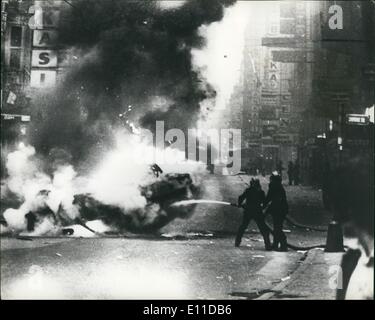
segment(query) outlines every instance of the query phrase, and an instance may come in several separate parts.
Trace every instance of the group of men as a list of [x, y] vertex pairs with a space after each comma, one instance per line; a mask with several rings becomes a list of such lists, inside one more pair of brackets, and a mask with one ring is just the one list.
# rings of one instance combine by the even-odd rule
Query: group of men
[[[266, 196], [262, 188], [258, 179], [251, 179], [249, 187], [239, 196], [237, 205], [244, 208], [243, 219], [236, 236], [235, 243], [236, 248], [240, 245], [242, 237], [251, 220], [255, 221], [263, 237], [265, 245], [265, 249], [269, 251], [273, 250], [278, 251], [287, 251], [287, 240], [283, 230], [283, 223], [288, 212], [288, 207], [286, 193], [282, 185], [282, 177], [277, 173], [273, 173], [270, 178], [269, 188]], [[273, 223], [273, 231], [265, 224], [265, 218], [268, 214], [272, 217]], [[271, 231], [273, 234], [273, 242], [271, 245], [270, 236]]]
[[[287, 173], [289, 181], [289, 185], [299, 185], [300, 181], [300, 173], [299, 162], [297, 159], [294, 163], [291, 161], [289, 161], [287, 171]], [[283, 170], [285, 169], [281, 160], [277, 162], [276, 168], [281, 177], [283, 176]]]

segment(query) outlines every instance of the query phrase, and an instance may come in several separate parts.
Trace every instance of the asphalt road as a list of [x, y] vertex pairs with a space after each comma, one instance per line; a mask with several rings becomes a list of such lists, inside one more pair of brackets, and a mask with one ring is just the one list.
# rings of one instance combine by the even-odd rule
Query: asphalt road
[[[75, 239], [60, 242], [52, 239], [34, 239], [32, 247], [28, 245], [17, 248], [6, 248], [9, 244], [2, 243], [1, 284], [1, 295], [3, 299], [57, 298], [76, 299], [133, 299], [137, 298], [152, 299], [197, 299], [247, 299], [252, 295], [257, 296], [255, 292], [271, 288], [294, 270], [304, 254], [298, 253], [261, 252], [258, 241], [245, 241], [254, 247], [233, 248], [232, 243], [226, 239], [179, 241], [117, 239]], [[6, 240], [12, 242], [17, 240]]]
[[[31, 241], [7, 238], [1, 238], [1, 298], [6, 299], [60, 298], [73, 299], [128, 299], [145, 298], [168, 299], [254, 299], [286, 280], [298, 267], [305, 257], [304, 252], [265, 252], [261, 238], [254, 225], [250, 225], [240, 248], [233, 248], [233, 236], [241, 221], [241, 211], [235, 207], [199, 204], [190, 219], [177, 219], [161, 230], [163, 237], [137, 238], [49, 238], [35, 238]], [[321, 207], [319, 191], [301, 187], [286, 187], [291, 209], [291, 215], [301, 223], [312, 222], [316, 225], [323, 225], [330, 219]], [[205, 191], [204, 198], [234, 202], [245, 186], [243, 181], [248, 181], [249, 177], [227, 177], [211, 175], [205, 179]], [[289, 241], [302, 245], [310, 245], [320, 243], [325, 240], [325, 233], [299, 230], [285, 224]], [[193, 237], [189, 238], [189, 234], [204, 232], [206, 237]], [[177, 235], [186, 235], [182, 240], [172, 240]], [[262, 179], [262, 185], [266, 188], [266, 180]], [[212, 231], [212, 236], [206, 234]]]

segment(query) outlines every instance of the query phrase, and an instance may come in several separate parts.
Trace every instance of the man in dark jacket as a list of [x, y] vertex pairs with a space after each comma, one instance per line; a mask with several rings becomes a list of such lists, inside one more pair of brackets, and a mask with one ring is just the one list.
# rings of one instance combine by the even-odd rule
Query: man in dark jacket
[[287, 251], [287, 240], [285, 235], [283, 231], [283, 223], [285, 219], [288, 212], [288, 207], [285, 190], [282, 185], [280, 176], [276, 174], [272, 174], [270, 178], [269, 189], [264, 204], [266, 206], [268, 205], [266, 213], [271, 215], [273, 219], [274, 234], [272, 235], [274, 236], [272, 248], [274, 250], [283, 251]]
[[284, 169], [283, 164], [284, 163], [280, 160], [281, 161], [278, 161], [276, 168], [276, 169], [278, 172], [281, 178], [282, 178], [283, 174], [282, 174]]
[[265, 199], [265, 194], [260, 185], [259, 180], [252, 179], [250, 183], [250, 187], [245, 190], [244, 193], [239, 196], [238, 201], [238, 205], [240, 208], [245, 200], [244, 211], [242, 223], [239, 228], [236, 236], [235, 245], [237, 247], [240, 245], [242, 237], [249, 224], [252, 219], [254, 219], [264, 239], [265, 247], [267, 251], [271, 250], [271, 245], [269, 237], [269, 230], [264, 221], [264, 216], [262, 210], [262, 205]]

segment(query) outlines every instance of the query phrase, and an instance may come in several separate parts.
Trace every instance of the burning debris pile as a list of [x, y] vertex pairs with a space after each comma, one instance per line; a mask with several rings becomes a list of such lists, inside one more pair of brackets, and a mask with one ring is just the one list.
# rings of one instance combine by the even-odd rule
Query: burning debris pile
[[73, 204], [77, 206], [83, 221], [87, 221], [100, 219], [113, 230], [137, 233], [150, 233], [158, 230], [177, 217], [182, 218], [188, 218], [193, 211], [194, 206], [177, 210], [171, 204], [182, 199], [189, 199], [199, 194], [199, 188], [193, 184], [192, 180], [189, 174], [167, 174], [151, 184], [141, 187], [141, 193], [145, 198], [147, 202], [143, 208], [133, 209], [126, 213], [119, 207], [104, 204], [96, 200], [89, 194], [80, 194], [75, 196]]
[[[75, 195], [72, 204], [79, 214], [77, 217], [71, 217], [60, 202], [57, 211], [53, 211], [49, 203], [51, 199], [49, 198], [50, 190], [42, 190], [36, 195], [35, 200], [36, 206], [24, 215], [24, 222], [15, 227], [23, 226], [30, 235], [74, 235], [74, 229], [70, 226], [79, 225], [93, 233], [101, 233], [104, 226], [104, 233], [120, 233], [124, 232], [141, 233], [146, 233], [155, 232], [177, 217], [182, 218], [188, 218], [193, 211], [194, 206], [177, 210], [171, 204], [182, 199], [188, 199], [199, 194], [199, 188], [193, 184], [189, 174], [176, 174], [174, 175], [166, 175], [149, 185], [141, 187], [142, 193], [146, 199], [147, 203], [145, 207], [126, 211], [117, 206], [105, 204], [97, 200], [91, 194], [79, 194]], [[8, 209], [11, 211], [6, 211], [5, 217], [9, 218], [9, 215], [14, 213], [14, 209]], [[10, 223], [10, 231], [14, 231], [14, 224]], [[96, 226], [101, 228], [91, 227], [93, 221], [96, 221]], [[6, 218], [3, 224], [7, 227], [8, 223]]]
[[[116, 150], [109, 154], [92, 174], [85, 177], [79, 177], [70, 165], [60, 165], [51, 177], [44, 173], [32, 147], [23, 145], [16, 151], [8, 156], [8, 170], [10, 174], [2, 189], [2, 199], [8, 200], [7, 206], [11, 208], [4, 210], [2, 224], [2, 234], [26, 234], [31, 236], [54, 235], [92, 236], [105, 233], [151, 233], [157, 231], [175, 218], [188, 218], [193, 212], [195, 205], [179, 209], [170, 205], [175, 202], [200, 196], [199, 182], [195, 174], [204, 170], [204, 166], [194, 162], [185, 161], [179, 165], [165, 166], [165, 173], [161, 174], [162, 169], [157, 165], [130, 161], [131, 151], [148, 153], [152, 147], [142, 144], [137, 136], [127, 136], [126, 143], [118, 144]], [[173, 158], [178, 150], [168, 150], [166, 154]], [[190, 171], [190, 173], [177, 173], [184, 170]], [[158, 177], [154, 172], [158, 167]], [[11, 204], [8, 199], [14, 199]]]

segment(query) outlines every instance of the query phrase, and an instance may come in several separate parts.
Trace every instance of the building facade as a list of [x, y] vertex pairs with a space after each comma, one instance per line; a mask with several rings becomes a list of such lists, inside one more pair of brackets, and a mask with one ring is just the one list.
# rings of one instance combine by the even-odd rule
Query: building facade
[[1, 70], [1, 78], [2, 82], [1, 97], [2, 143], [3, 147], [16, 143], [27, 134], [27, 125], [31, 120], [31, 103], [34, 96], [41, 90], [45, 90], [56, 85], [66, 65], [65, 51], [58, 43], [58, 29], [61, 7], [67, 4], [62, 1], [4, 0], [2, 4], [1, 44], [2, 49]]
[[[354, 114], [365, 114], [366, 109], [375, 104], [374, 62], [375, 58], [374, 44], [375, 40], [375, 3], [371, 1], [318, 1], [316, 10], [312, 12], [310, 19], [312, 23], [313, 37], [312, 49], [311, 100], [303, 114], [306, 123], [301, 129], [301, 138], [299, 147], [303, 180], [307, 183], [321, 186], [324, 179], [327, 145], [331, 146], [329, 153], [341, 152], [344, 157], [354, 147], [350, 145], [351, 136], [345, 131], [349, 130], [345, 123], [347, 115]], [[331, 168], [339, 163], [330, 163]], [[363, 143], [358, 140], [356, 144]]]
[[[294, 17], [301, 15], [300, 11], [305, 9], [304, 3], [296, 5], [296, 1], [292, 3], [294, 7], [284, 2], [276, 2], [267, 8], [268, 12], [260, 12], [256, 10], [252, 13], [246, 34], [244, 58], [244, 92], [243, 127], [245, 147], [252, 150], [250, 163], [255, 161], [257, 167], [261, 167], [268, 173], [275, 169], [279, 161], [283, 162], [285, 168], [287, 161], [295, 161], [297, 157], [297, 149], [300, 121], [300, 106], [303, 102], [300, 96], [300, 92], [308, 93], [302, 82], [296, 80], [298, 72], [302, 72], [300, 64], [288, 48], [295, 42], [296, 22]], [[305, 19], [300, 19], [297, 28], [298, 32], [305, 34]]]
[[5, 162], [4, 156], [8, 148], [13, 148], [14, 144], [24, 139], [27, 135], [28, 125], [30, 121], [30, 101], [31, 97], [27, 93], [27, 89], [30, 81], [31, 63], [31, 51], [32, 33], [28, 25], [29, 17], [29, 8], [32, 4], [32, 1], [24, 1], [6, 0], [1, 2], [2, 19], [1, 30], [1, 81], [2, 85], [1, 90], [1, 146], [3, 150], [1, 161], [2, 168], [1, 172], [4, 173], [3, 166]]
[[249, 23], [244, 54], [243, 103], [243, 133], [244, 147], [253, 149], [251, 157], [259, 157], [268, 167], [268, 171], [276, 168], [276, 161], [282, 160], [285, 168], [288, 161], [296, 161], [300, 164], [302, 183], [320, 185], [323, 173], [323, 149], [329, 137], [340, 137], [342, 124], [347, 114], [364, 114], [366, 108], [374, 105], [374, 78], [375, 4], [370, 1], [282, 1], [272, 3], [272, 10], [264, 14], [255, 11]]

